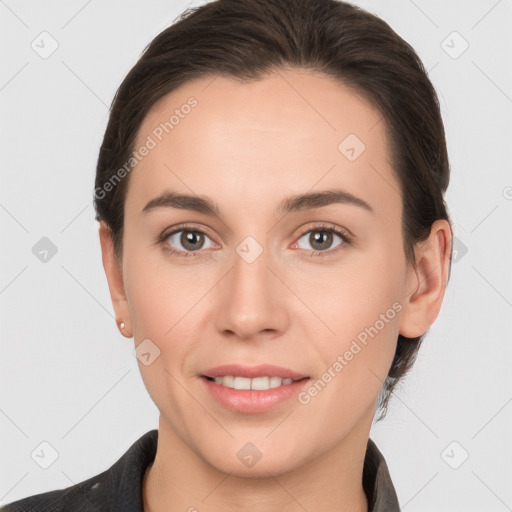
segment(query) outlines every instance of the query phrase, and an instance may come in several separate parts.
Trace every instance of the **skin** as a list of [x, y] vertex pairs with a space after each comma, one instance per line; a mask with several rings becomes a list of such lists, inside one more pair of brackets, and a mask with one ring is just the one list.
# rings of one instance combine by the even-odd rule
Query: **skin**
[[[389, 161], [384, 123], [378, 110], [353, 91], [318, 72], [292, 69], [276, 71], [255, 82], [244, 84], [221, 76], [186, 83], [154, 104], [139, 130], [136, 147], [141, 146], [157, 125], [194, 95], [199, 104], [132, 170], [126, 200], [122, 261], [115, 260], [109, 228], [101, 221], [99, 230], [103, 262], [117, 319], [126, 323], [123, 334], [139, 343], [149, 337], [161, 353], [148, 367], [138, 362], [148, 392], [160, 411], [158, 446], [155, 461], [146, 473], [143, 489], [145, 510], [254, 511], [368, 511], [361, 481], [364, 457], [378, 395], [393, 359], [398, 333], [412, 338], [425, 333], [439, 313], [448, 276], [451, 233], [448, 221], [435, 221], [429, 239], [416, 247], [416, 266], [406, 263], [401, 230], [402, 206], [400, 188]], [[306, 406], [294, 398], [263, 414], [244, 414], [225, 409], [209, 396], [199, 375], [208, 368], [227, 363], [280, 365], [318, 380], [351, 345], [352, 341], [398, 301], [403, 308]], [[341, 187], [370, 204], [374, 213], [353, 204], [337, 204], [280, 215], [275, 208], [286, 196]], [[143, 206], [166, 190], [209, 197], [220, 207], [220, 216], [172, 208], [159, 208], [142, 215]], [[207, 234], [195, 256], [168, 255], [164, 245], [186, 253], [178, 235], [159, 244], [154, 239], [185, 221]], [[332, 241], [315, 246], [311, 238], [321, 221], [353, 233], [351, 245], [334, 235]], [[355, 161], [349, 161], [337, 148], [348, 134], [356, 134], [367, 148]], [[254, 262], [248, 264], [235, 250], [247, 236], [253, 237], [264, 250]], [[249, 441], [263, 454], [252, 468], [241, 463], [236, 452]], [[310, 257], [315, 250], [326, 255]]]

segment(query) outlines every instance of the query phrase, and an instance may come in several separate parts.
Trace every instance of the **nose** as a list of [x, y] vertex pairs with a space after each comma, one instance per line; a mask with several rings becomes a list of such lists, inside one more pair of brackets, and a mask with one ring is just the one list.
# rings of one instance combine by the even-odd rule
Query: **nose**
[[[279, 276], [279, 272], [270, 252], [265, 250], [254, 259], [243, 252], [243, 247], [240, 253], [235, 252], [233, 259], [233, 266], [221, 283], [216, 321], [216, 327], [220, 333], [242, 340], [254, 340], [259, 337], [266, 336], [276, 337], [286, 331], [289, 323], [289, 305], [292, 298], [290, 293], [283, 284], [283, 276]], [[251, 247], [248, 252], [253, 251], [255, 247]]]

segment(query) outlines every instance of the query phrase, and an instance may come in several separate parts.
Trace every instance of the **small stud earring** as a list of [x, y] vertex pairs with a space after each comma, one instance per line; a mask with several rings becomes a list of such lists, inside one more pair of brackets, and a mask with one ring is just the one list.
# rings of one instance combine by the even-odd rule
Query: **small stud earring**
[[116, 319], [116, 323], [118, 326], [119, 330], [120, 330], [122, 334], [125, 328], [125, 322], [121, 321], [117, 321]]
[[116, 324], [117, 324], [120, 331], [123, 336], [128, 337], [132, 337], [132, 335], [126, 330], [126, 326], [125, 322], [116, 320]]

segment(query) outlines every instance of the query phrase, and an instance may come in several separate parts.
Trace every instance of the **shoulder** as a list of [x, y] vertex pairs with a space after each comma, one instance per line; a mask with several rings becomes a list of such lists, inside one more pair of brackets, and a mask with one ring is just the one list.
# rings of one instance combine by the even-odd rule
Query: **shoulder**
[[89, 479], [64, 489], [50, 491], [39, 494], [33, 495], [11, 503], [0, 508], [0, 512], [62, 512], [66, 511], [73, 512], [102, 510], [99, 506], [95, 495], [100, 493], [96, 492], [101, 486], [107, 471]]
[[156, 453], [158, 430], [154, 429], [141, 437], [107, 470], [86, 480], [66, 488], [33, 495], [0, 507], [0, 512], [97, 512], [108, 511], [137, 512], [142, 511], [142, 480], [147, 467], [153, 462]]

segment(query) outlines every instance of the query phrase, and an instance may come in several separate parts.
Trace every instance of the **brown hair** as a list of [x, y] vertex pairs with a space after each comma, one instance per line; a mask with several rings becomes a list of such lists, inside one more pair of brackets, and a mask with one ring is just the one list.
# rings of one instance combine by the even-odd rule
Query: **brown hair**
[[[244, 81], [257, 80], [273, 70], [293, 67], [320, 71], [357, 91], [381, 111], [386, 128], [394, 171], [400, 184], [403, 203], [402, 227], [405, 253], [408, 263], [415, 264], [414, 245], [428, 238], [432, 223], [438, 219], [449, 219], [443, 196], [449, 182], [449, 166], [445, 136], [437, 95], [418, 56], [413, 49], [380, 18], [360, 8], [338, 0], [216, 0], [185, 11], [172, 25], [156, 36], [124, 79], [115, 95], [97, 164], [94, 198], [97, 221], [104, 220], [111, 230], [116, 255], [120, 261], [122, 254], [124, 205], [129, 178], [126, 166], [134, 150], [134, 142], [143, 119], [157, 100], [189, 80], [211, 76], [226, 76]], [[424, 336], [409, 339], [399, 335], [394, 359], [380, 395], [378, 405], [382, 413], [377, 422], [385, 416], [390, 396], [396, 384], [412, 366]]]

